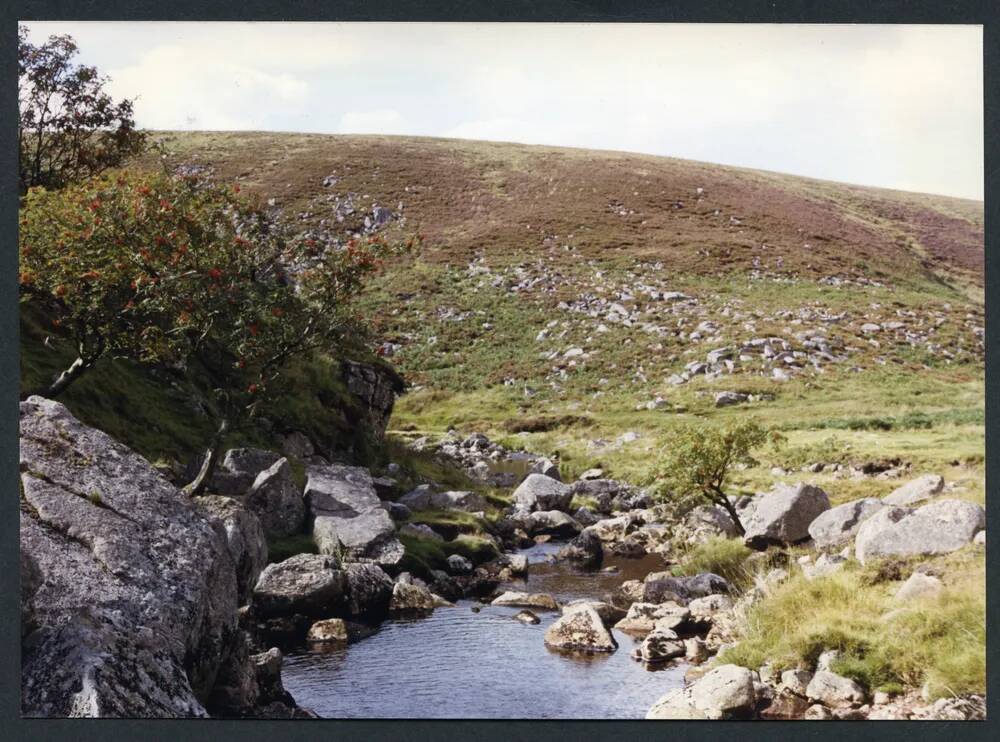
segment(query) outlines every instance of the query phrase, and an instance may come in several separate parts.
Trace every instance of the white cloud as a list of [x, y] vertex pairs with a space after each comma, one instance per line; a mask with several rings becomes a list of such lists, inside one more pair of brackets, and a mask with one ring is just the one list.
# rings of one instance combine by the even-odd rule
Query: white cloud
[[116, 96], [139, 97], [137, 122], [148, 128], [205, 128], [433, 135], [630, 150], [756, 167], [845, 181], [982, 198], [983, 181], [982, 29], [974, 26], [838, 26], [661, 24], [151, 23], [29, 23], [36, 36], [70, 32], [80, 43], [82, 59], [113, 75]]

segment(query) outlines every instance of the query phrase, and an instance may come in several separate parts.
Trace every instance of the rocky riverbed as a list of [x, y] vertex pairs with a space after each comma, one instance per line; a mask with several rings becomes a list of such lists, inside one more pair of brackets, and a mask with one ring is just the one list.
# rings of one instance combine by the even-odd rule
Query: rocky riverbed
[[[890, 696], [837, 673], [837, 649], [829, 647], [809, 666], [783, 670], [726, 664], [718, 655], [741, 640], [748, 610], [797, 572], [807, 580], [827, 580], [853, 562], [864, 566], [886, 557], [910, 560], [894, 598], [900, 611], [943, 590], [942, 580], [913, 562], [985, 544], [985, 513], [981, 505], [953, 498], [943, 478], [929, 473], [909, 481], [884, 498], [865, 498], [832, 507], [826, 492], [813, 484], [784, 485], [732, 502], [746, 531], [740, 535], [724, 509], [702, 506], [679, 518], [638, 488], [592, 470], [565, 484], [552, 462], [507, 451], [480, 435], [437, 443], [439, 456], [475, 473], [483, 462], [519, 461], [518, 483], [499, 506], [476, 491], [445, 490], [430, 481], [401, 492], [399, 465], [378, 472], [330, 461], [299, 446], [285, 455], [253, 449], [230, 449], [212, 483], [217, 494], [190, 500], [138, 454], [78, 421], [59, 403], [33, 396], [21, 404], [22, 710], [32, 716], [423, 717], [646, 718], [979, 718], [985, 712], [981, 695], [926, 702], [914, 688]], [[751, 587], [740, 589], [715, 573], [682, 569], [677, 556], [709, 538], [738, 541], [756, 551], [743, 565], [755, 573]], [[312, 548], [268, 564], [269, 540], [308, 536]], [[304, 466], [305, 487], [295, 483], [289, 458]], [[456, 529], [477, 522], [482, 530], [474, 539]]]

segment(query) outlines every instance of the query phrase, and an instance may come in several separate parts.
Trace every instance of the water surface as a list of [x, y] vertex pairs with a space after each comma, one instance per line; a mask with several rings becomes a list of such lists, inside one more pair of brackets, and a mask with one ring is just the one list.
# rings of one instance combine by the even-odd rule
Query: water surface
[[[477, 602], [461, 601], [453, 608], [439, 608], [430, 617], [388, 621], [374, 635], [351, 645], [322, 652], [312, 651], [288, 654], [283, 669], [284, 685], [299, 703], [328, 718], [642, 718], [656, 699], [681, 684], [685, 666], [672, 665], [654, 672], [628, 657], [635, 641], [621, 632], [613, 631], [620, 648], [611, 655], [567, 655], [548, 650], [543, 643], [545, 630], [560, 614], [536, 610], [540, 625], [524, 625], [512, 618], [519, 609], [484, 605], [478, 614], [470, 610]], [[504, 586], [511, 589], [550, 593], [561, 602], [579, 598], [600, 598], [627, 579], [639, 578], [663, 566], [656, 557], [609, 562], [621, 568], [617, 574], [579, 572], [564, 564], [547, 564], [544, 559], [562, 545], [544, 544], [525, 551], [532, 563], [528, 579]]]

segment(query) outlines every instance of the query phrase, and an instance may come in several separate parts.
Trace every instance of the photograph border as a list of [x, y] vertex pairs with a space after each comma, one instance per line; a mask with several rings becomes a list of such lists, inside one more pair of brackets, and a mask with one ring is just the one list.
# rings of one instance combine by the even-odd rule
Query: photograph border
[[[1000, 290], [1000, 257], [988, 248], [996, 243], [1000, 211], [996, 197], [1000, 180], [998, 141], [1000, 101], [1000, 3], [988, 0], [811, 0], [678, 0], [674, 2], [549, 0], [490, 2], [486, 0], [393, 2], [362, 0], [320, 2], [301, 0], [205, 0], [72, 2], [65, 0], [12, 0], [4, 5], [0, 48], [3, 85], [0, 172], [7, 173], [0, 188], [0, 215], [5, 236], [0, 260], [0, 334], [0, 392], [8, 413], [0, 419], [0, 467], [6, 492], [17, 492], [18, 328], [16, 134], [16, 29], [18, 20], [191, 21], [409, 21], [520, 22], [889, 23], [955, 23], [983, 25], [984, 76], [986, 333], [1000, 325], [1000, 309], [989, 297]], [[305, 721], [237, 720], [37, 720], [20, 718], [18, 519], [14, 497], [7, 497], [7, 517], [1, 519], [0, 557], [7, 568], [0, 570], [2, 645], [0, 681], [6, 739], [199, 740], [295, 740], [318, 739], [381, 741], [446, 739], [496, 741], [539, 740], [554, 734], [594, 740], [734, 739], [745, 740], [806, 737], [819, 740], [874, 736], [887, 740], [938, 739], [960, 735], [963, 740], [1000, 738], [999, 672], [987, 673], [987, 722], [892, 722], [880, 722], [875, 728], [864, 722], [700, 722], [493, 720], [329, 720]], [[993, 619], [997, 614], [998, 554], [987, 551], [987, 667], [1000, 667]], [[990, 368], [998, 368], [996, 346], [986, 342], [986, 445], [989, 452], [1000, 412], [1000, 380], [990, 378]], [[1000, 534], [999, 503], [987, 498], [987, 530]], [[986, 456], [986, 484], [1000, 480], [1000, 458]]]

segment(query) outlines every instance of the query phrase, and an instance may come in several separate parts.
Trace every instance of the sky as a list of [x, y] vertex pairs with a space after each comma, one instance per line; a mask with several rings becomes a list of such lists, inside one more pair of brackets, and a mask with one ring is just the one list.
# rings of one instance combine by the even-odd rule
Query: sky
[[978, 26], [891, 25], [584, 24], [29, 22], [35, 43], [54, 33], [69, 33], [80, 44], [80, 60], [111, 76], [110, 91], [117, 97], [135, 98], [136, 121], [143, 128], [398, 134], [479, 139], [631, 151], [771, 170], [845, 182], [983, 199], [982, 29]]

